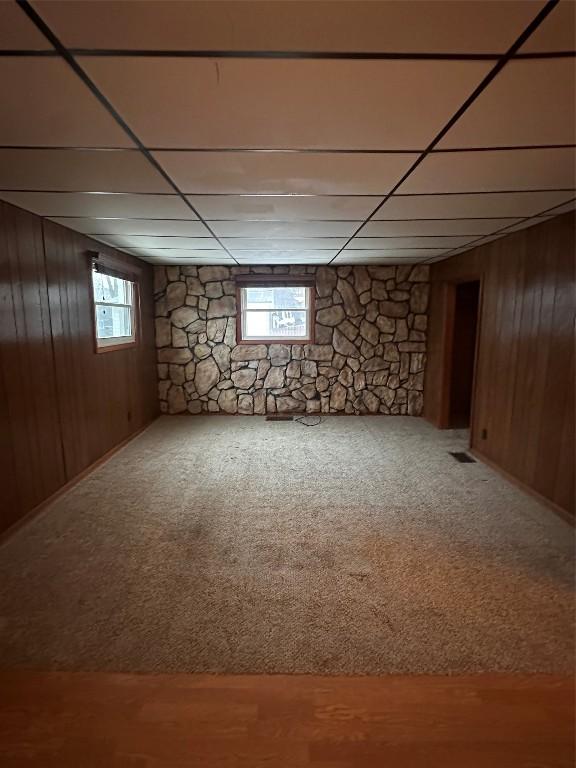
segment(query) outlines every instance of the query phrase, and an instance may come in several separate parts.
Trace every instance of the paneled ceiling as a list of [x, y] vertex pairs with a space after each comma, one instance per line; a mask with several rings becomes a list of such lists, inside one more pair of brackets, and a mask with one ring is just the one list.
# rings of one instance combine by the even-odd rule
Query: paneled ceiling
[[573, 209], [576, 197], [575, 80], [575, 0], [386, 0], [266, 1], [132, 0], [0, 1], [0, 86], [3, 112], [0, 122], [0, 198], [153, 263], [329, 264], [433, 262]]

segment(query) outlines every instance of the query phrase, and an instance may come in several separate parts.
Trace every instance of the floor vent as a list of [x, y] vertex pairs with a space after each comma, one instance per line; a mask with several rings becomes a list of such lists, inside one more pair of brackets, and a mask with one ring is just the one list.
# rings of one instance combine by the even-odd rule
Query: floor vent
[[461, 463], [476, 463], [476, 460], [469, 455], [468, 453], [464, 452], [449, 452], [452, 457], [457, 461]]
[[280, 414], [276, 415], [267, 415], [264, 420], [271, 421], [292, 421], [293, 419], [293, 415], [285, 414]]

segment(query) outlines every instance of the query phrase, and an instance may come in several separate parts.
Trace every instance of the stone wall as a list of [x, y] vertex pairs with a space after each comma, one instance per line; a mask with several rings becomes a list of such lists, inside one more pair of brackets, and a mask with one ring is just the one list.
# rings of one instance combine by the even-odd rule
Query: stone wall
[[[423, 405], [423, 380], [425, 367], [429, 269], [425, 265], [404, 266], [274, 267], [175, 266], [155, 267], [156, 327], [160, 403], [163, 413], [189, 413], [216, 412], [251, 414], [282, 412], [363, 414], [368, 413], [421, 415]], [[314, 274], [316, 282], [316, 344], [265, 344], [236, 345], [235, 274]]]

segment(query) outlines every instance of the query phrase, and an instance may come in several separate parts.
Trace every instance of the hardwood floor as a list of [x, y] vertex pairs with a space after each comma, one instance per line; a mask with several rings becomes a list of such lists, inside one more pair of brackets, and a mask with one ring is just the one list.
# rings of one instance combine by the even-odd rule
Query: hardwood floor
[[377, 768], [451, 768], [570, 768], [574, 765], [573, 684], [569, 679], [549, 676], [354, 677], [160, 675], [2, 672], [0, 676], [0, 764], [4, 768], [285, 768]]

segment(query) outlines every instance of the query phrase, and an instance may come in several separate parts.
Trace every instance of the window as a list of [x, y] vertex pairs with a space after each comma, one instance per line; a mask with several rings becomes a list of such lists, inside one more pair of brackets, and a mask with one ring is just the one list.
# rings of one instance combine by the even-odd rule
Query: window
[[93, 272], [93, 287], [96, 346], [98, 351], [103, 351], [122, 346], [134, 345], [136, 341], [135, 308], [136, 284], [128, 279], [113, 275], [95, 268]]
[[240, 285], [239, 290], [239, 311], [239, 341], [268, 343], [275, 342], [295, 343], [312, 341], [311, 312], [311, 287], [307, 285], [269, 284]]

